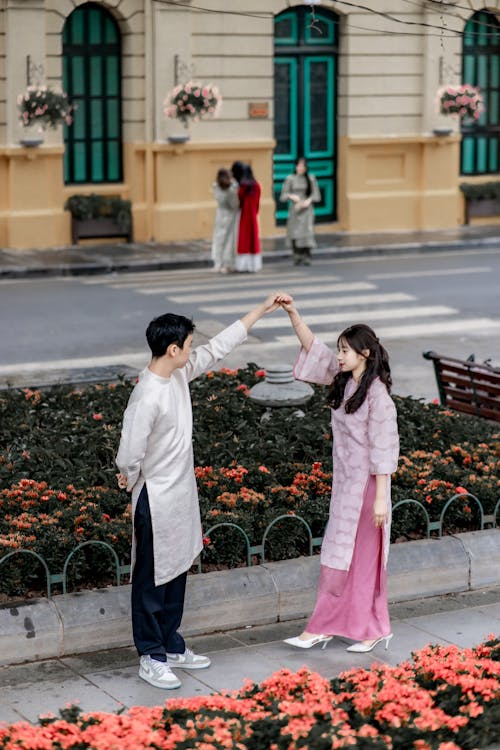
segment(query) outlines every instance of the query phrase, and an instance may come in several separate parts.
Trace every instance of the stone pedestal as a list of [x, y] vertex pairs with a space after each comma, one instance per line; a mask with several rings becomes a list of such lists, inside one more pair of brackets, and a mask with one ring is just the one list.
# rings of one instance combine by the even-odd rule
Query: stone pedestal
[[250, 390], [249, 395], [256, 403], [269, 407], [296, 406], [304, 404], [311, 398], [314, 393], [313, 388], [306, 383], [294, 379], [292, 366], [287, 364], [278, 364], [269, 366], [266, 370], [266, 375], [265, 380], [254, 385]]

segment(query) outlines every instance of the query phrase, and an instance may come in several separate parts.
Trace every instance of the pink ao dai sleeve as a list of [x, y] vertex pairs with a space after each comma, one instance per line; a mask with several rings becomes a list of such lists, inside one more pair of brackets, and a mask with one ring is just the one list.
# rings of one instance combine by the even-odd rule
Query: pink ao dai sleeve
[[303, 348], [301, 348], [294, 366], [294, 375], [296, 379], [313, 383], [325, 385], [330, 385], [339, 368], [336, 353], [324, 344], [315, 336], [312, 344], [308, 352]]
[[368, 425], [369, 459], [369, 471], [371, 475], [392, 475], [397, 469], [399, 450], [399, 442], [396, 407], [384, 384], [377, 378], [372, 383], [368, 391], [368, 404], [369, 408]]

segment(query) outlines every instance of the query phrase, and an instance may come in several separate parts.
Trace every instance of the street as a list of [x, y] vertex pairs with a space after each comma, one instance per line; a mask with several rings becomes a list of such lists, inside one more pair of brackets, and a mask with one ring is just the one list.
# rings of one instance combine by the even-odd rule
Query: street
[[[478, 362], [490, 357], [497, 364], [500, 360], [500, 251], [494, 247], [477, 250], [447, 251], [427, 253], [409, 252], [403, 255], [316, 260], [307, 268], [296, 268], [284, 262], [266, 263], [262, 274], [217, 276], [206, 269], [146, 272], [23, 280], [0, 281], [1, 381], [35, 384], [40, 374], [55, 373], [71, 368], [96, 367], [113, 364], [141, 368], [149, 360], [144, 330], [154, 316], [170, 311], [193, 317], [197, 325], [195, 343], [203, 342], [251, 308], [271, 291], [281, 289], [293, 294], [307, 324], [328, 344], [334, 347], [338, 333], [352, 322], [366, 322], [372, 326], [390, 352], [395, 393], [430, 399], [437, 395], [431, 363], [422, 359], [422, 352], [430, 349], [462, 359], [474, 353]], [[279, 311], [257, 323], [246, 344], [224, 361], [225, 366], [241, 366], [252, 360], [264, 368], [272, 362], [293, 362], [298, 347], [285, 312]]]

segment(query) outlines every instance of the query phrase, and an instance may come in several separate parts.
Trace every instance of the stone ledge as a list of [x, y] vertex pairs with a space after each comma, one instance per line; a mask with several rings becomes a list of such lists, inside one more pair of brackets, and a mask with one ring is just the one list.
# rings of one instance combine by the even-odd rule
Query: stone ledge
[[[0, 606], [0, 666], [114, 647], [130, 646], [132, 642], [130, 620], [130, 585], [55, 596], [51, 600], [43, 599], [29, 601], [13, 606]], [[189, 576], [182, 630], [186, 637], [241, 627], [302, 618], [311, 612], [315, 599], [320, 560], [317, 556], [264, 564], [260, 566]], [[422, 540], [392, 545], [389, 560], [389, 600], [396, 602], [471, 590], [500, 584], [500, 528], [466, 533], [440, 539]]]

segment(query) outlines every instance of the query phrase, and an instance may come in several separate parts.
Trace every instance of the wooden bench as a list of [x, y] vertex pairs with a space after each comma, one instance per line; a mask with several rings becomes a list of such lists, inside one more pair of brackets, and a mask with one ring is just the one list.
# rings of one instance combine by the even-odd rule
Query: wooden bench
[[486, 363], [475, 363], [473, 355], [467, 360], [460, 360], [438, 354], [432, 351], [423, 352], [423, 357], [433, 362], [440, 400], [442, 405], [467, 414], [483, 417], [500, 423], [500, 368], [496, 368]]

